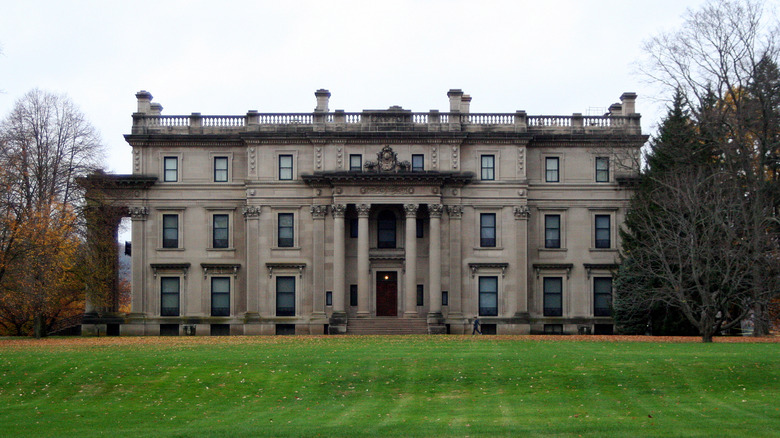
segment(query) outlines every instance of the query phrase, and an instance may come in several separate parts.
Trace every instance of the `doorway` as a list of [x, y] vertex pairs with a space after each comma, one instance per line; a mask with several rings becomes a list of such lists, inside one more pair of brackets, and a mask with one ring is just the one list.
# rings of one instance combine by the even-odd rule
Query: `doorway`
[[397, 316], [398, 299], [397, 294], [397, 272], [387, 271], [385, 272], [377, 272], [376, 287], [376, 316]]

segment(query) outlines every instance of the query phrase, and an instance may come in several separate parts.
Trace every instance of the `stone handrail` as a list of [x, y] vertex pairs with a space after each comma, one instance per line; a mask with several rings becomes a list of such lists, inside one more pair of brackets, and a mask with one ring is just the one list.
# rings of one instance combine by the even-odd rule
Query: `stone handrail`
[[601, 116], [586, 116], [576, 113], [570, 116], [556, 115], [539, 115], [529, 116], [523, 111], [512, 113], [441, 113], [434, 110], [425, 113], [372, 111], [356, 112], [346, 112], [338, 110], [334, 112], [294, 113], [259, 113], [251, 110], [244, 116], [231, 116], [217, 115], [201, 116], [198, 112], [187, 116], [173, 116], [143, 113], [134, 113], [132, 134], [159, 133], [179, 134], [198, 133], [213, 133], [300, 130], [326, 131], [337, 130], [358, 131], [384, 129], [396, 131], [413, 130], [458, 131], [473, 132], [487, 131], [561, 133], [627, 131], [634, 134], [641, 133], [639, 113], [626, 116], [605, 115]]

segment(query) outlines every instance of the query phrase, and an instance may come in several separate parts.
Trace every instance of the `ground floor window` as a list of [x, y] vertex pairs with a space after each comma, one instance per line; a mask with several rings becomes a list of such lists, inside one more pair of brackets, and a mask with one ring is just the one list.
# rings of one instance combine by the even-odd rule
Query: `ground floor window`
[[494, 276], [484, 276], [479, 278], [479, 316], [498, 316], [497, 305], [498, 283], [498, 277]]
[[230, 277], [211, 277], [211, 316], [230, 316]]
[[295, 277], [291, 276], [280, 276], [276, 278], [276, 316], [295, 316]]
[[549, 277], [544, 278], [543, 287], [544, 300], [543, 307], [543, 312], [544, 316], [562, 316], [562, 277]]
[[611, 316], [612, 298], [612, 279], [609, 277], [596, 277], [593, 284], [594, 292], [594, 316]]
[[180, 312], [180, 277], [161, 277], [161, 316], [179, 316]]

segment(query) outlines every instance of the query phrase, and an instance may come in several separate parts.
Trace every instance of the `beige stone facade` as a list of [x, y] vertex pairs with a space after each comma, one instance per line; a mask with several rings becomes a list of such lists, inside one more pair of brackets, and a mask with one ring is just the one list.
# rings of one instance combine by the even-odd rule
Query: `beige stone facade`
[[367, 333], [374, 327], [389, 332], [470, 333], [472, 320], [478, 316], [485, 331], [500, 334], [610, 332], [611, 272], [618, 258], [619, 230], [631, 192], [629, 182], [637, 173], [639, 148], [645, 140], [634, 105], [636, 94], [626, 92], [605, 116], [528, 116], [524, 111], [508, 114], [470, 114], [470, 97], [457, 90], [449, 90], [449, 111], [417, 113], [397, 107], [357, 113], [328, 110], [329, 91], [317, 90], [315, 112], [296, 114], [266, 114], [252, 111], [240, 116], [164, 116], [148, 92], [140, 91], [131, 133], [125, 138], [132, 147], [133, 175], [127, 177], [122, 201], [132, 219], [132, 312], [121, 318], [120, 333], [143, 335], [174, 334], [220, 335]]

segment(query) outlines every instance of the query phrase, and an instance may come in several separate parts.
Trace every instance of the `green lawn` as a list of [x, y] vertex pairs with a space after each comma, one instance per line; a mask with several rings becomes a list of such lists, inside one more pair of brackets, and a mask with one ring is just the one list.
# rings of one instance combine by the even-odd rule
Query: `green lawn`
[[406, 436], [702, 436], [780, 436], [780, 344], [668, 343], [543, 341], [531, 338], [423, 336], [401, 337], [109, 338], [18, 342], [0, 339], [0, 436]]

